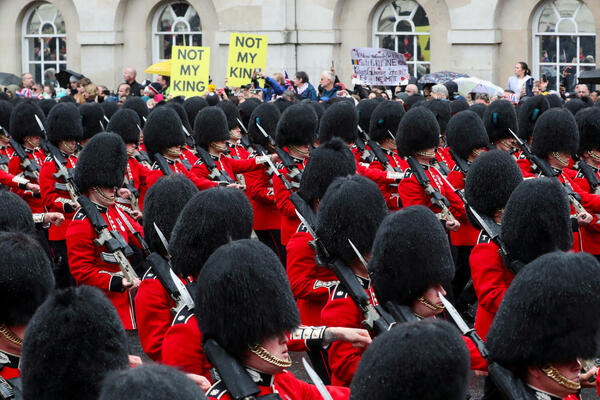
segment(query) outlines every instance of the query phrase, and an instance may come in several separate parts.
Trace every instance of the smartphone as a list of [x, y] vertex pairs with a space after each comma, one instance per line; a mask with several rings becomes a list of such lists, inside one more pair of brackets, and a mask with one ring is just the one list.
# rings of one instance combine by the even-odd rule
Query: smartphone
[[546, 74], [543, 74], [542, 77], [542, 81], [545, 82], [547, 81], [547, 77]]
[[335, 68], [333, 59], [331, 62], [331, 67], [334, 68]]
[[261, 93], [262, 89], [253, 89], [250, 91], [254, 94], [258, 94]]
[[257, 74], [259, 74], [261, 72], [261, 68], [255, 68], [254, 72]]

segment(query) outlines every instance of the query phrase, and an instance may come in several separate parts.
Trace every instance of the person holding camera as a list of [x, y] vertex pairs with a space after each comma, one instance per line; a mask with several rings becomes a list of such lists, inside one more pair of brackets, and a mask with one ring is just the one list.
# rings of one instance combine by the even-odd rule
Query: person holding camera
[[[260, 68], [256, 68], [253, 73], [252, 78], [253, 87], [256, 89], [261, 89], [263, 94], [263, 100], [267, 102], [275, 98], [276, 95], [281, 95], [285, 90], [285, 86], [284, 81], [283, 74], [279, 73], [275, 73], [272, 77], [267, 76], [266, 72], [261, 70]], [[258, 79], [259, 77], [264, 79], [264, 88], [261, 88]]]

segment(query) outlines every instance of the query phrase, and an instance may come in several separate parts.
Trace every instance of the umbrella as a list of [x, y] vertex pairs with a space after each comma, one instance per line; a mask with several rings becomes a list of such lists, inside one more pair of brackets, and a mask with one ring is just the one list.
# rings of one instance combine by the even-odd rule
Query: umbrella
[[7, 86], [12, 84], [16, 85], [20, 85], [21, 83], [21, 78], [16, 75], [10, 73], [0, 72], [0, 85]]
[[170, 76], [171, 74], [171, 59], [163, 61], [157, 63], [150, 66], [146, 69], [144, 71], [145, 73], [161, 75], [166, 76]]
[[84, 75], [78, 73], [71, 70], [65, 69], [66, 70], [62, 70], [56, 74], [56, 77], [59, 83], [60, 87], [66, 88], [70, 88], [70, 77], [73, 76], [78, 80], [84, 78]]
[[594, 70], [581, 71], [581, 72], [578, 79], [578, 83], [583, 84], [599, 84], [600, 82], [600, 70], [596, 69], [592, 69]]
[[466, 97], [471, 93], [475, 92], [478, 93], [487, 93], [491, 97], [497, 94], [502, 96], [504, 89], [498, 86], [491, 82], [487, 81], [474, 77], [462, 77], [454, 80], [458, 86], [458, 92], [461, 96]]
[[468, 75], [454, 72], [450, 71], [441, 71], [437, 72], [423, 75], [422, 77], [418, 79], [418, 84], [430, 84], [443, 83], [462, 77], [468, 77]]

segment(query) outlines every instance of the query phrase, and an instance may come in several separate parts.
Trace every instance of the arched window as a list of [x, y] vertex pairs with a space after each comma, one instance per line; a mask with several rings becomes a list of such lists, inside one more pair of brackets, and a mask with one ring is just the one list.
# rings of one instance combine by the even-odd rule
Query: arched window
[[430, 72], [430, 45], [429, 20], [424, 10], [416, 1], [410, 0], [385, 1], [375, 12], [373, 22], [373, 47], [387, 48], [396, 51], [405, 55], [411, 76], [418, 77]]
[[[23, 44], [22, 48], [23, 72], [29, 72], [33, 74], [35, 81], [43, 84], [54, 78], [54, 73], [66, 68], [67, 61], [66, 34], [65, 22], [61, 13], [53, 4], [43, 3], [31, 9], [27, 12], [23, 21], [22, 32]], [[56, 80], [48, 83], [56, 84]]]
[[595, 26], [593, 16], [589, 9], [579, 0], [548, 0], [537, 9], [533, 19], [533, 74], [539, 79], [545, 79], [549, 81], [548, 90], [557, 90], [562, 83], [567, 91], [573, 91], [577, 77], [581, 70], [595, 69]]
[[198, 14], [192, 6], [185, 2], [175, 2], [166, 4], [158, 9], [154, 17], [153, 24], [153, 62], [157, 62], [171, 58], [171, 50], [173, 45], [202, 46], [202, 39], [201, 22]]

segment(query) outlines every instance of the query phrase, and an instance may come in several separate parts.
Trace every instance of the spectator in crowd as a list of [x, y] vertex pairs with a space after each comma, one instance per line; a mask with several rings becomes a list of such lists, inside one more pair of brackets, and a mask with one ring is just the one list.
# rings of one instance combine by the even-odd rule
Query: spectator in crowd
[[158, 75], [156, 82], [157, 82], [161, 85], [164, 96], [168, 98], [170, 90], [170, 76]]
[[447, 100], [448, 96], [448, 91], [446, 87], [441, 84], [437, 84], [432, 87], [431, 98], [434, 99], [438, 99]]
[[507, 89], [512, 91], [520, 95], [520, 97], [528, 96], [529, 97], [533, 96], [534, 77], [530, 77], [532, 76], [528, 66], [525, 62], [521, 61], [515, 64], [515, 74], [508, 79]]
[[[285, 89], [285, 81], [282, 73], [276, 73], [271, 77], [267, 76], [266, 71], [261, 71], [259, 72], [255, 70], [253, 73], [252, 82], [254, 88], [262, 90], [263, 97], [264, 101], [269, 101], [275, 98], [276, 95], [280, 95], [284, 93]], [[264, 88], [261, 89], [259, 82], [258, 81], [258, 77], [259, 77], [265, 80], [264, 84]]]
[[121, 83], [118, 88], [117, 95], [118, 98], [121, 99], [130, 95], [131, 93], [131, 89], [128, 83]]
[[305, 71], [300, 71], [296, 73], [294, 81], [298, 95], [303, 99], [317, 100], [317, 94], [315, 89], [311, 83], [309, 83], [309, 78]]
[[137, 74], [136, 70], [130, 67], [129, 67], [124, 70], [123, 75], [124, 82], [130, 86], [130, 94], [133, 96], [142, 96], [141, 92], [143, 88], [135, 79]]
[[53, 68], [49, 68], [44, 71], [44, 83], [47, 85], [54, 86], [52, 87], [57, 88], [60, 86], [56, 78], [56, 70]]
[[56, 91], [54, 86], [49, 84], [45, 84], [43, 89], [44, 95], [44, 97], [49, 98], [55, 98], [56, 96]]
[[39, 83], [35, 83], [32, 87], [33, 94], [36, 96], [38, 96], [42, 95], [43, 91], [43, 88], [41, 84]]
[[409, 84], [406, 86], [405, 93], [409, 96], [419, 94], [419, 90], [416, 84]]
[[91, 79], [84, 77], [77, 81], [76, 86], [77, 93], [73, 95], [73, 96], [78, 104], [82, 104], [85, 103], [85, 96], [84, 98], [85, 87], [91, 83]]
[[32, 89], [32, 87], [34, 83], [33, 75], [31, 73], [27, 72], [21, 75], [21, 88], [26, 89]]
[[474, 103], [476, 104], [481, 103], [479, 104], [489, 105], [490, 101], [489, 95], [486, 93], [478, 93], [476, 94], [475, 95], [475, 99]]
[[321, 76], [320, 85], [321, 99], [326, 98], [328, 99], [336, 96], [337, 91], [341, 89], [340, 86], [335, 84], [335, 76], [333, 72], [325, 70], [323, 71]]
[[110, 95], [110, 91], [108, 89], [105, 85], [99, 85], [97, 86], [98, 92], [98, 102], [103, 102], [106, 97]]
[[584, 97], [589, 97], [590, 95], [590, 91], [587, 85], [585, 84], [577, 84], [575, 88], [575, 92], [577, 93], [577, 97], [581, 98]]
[[595, 103], [596, 103], [600, 94], [600, 91], [598, 90], [592, 90], [594, 91], [590, 92], [590, 96], [589, 96], [591, 100]]

